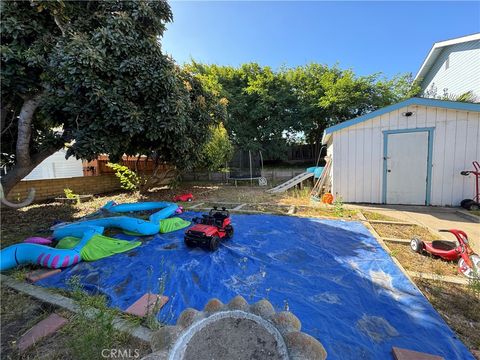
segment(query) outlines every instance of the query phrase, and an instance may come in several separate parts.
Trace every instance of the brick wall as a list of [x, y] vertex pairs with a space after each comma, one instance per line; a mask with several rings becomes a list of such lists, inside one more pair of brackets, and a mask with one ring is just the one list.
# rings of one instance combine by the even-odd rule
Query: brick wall
[[120, 189], [120, 181], [113, 175], [103, 175], [99, 176], [78, 177], [57, 179], [36, 180], [22, 181], [13, 188], [9, 194], [8, 199], [11, 201], [16, 201], [25, 199], [28, 194], [30, 188], [35, 188], [36, 192], [35, 201], [39, 201], [54, 198], [60, 196], [64, 196], [64, 189], [69, 188], [76, 194], [95, 194], [113, 191]]

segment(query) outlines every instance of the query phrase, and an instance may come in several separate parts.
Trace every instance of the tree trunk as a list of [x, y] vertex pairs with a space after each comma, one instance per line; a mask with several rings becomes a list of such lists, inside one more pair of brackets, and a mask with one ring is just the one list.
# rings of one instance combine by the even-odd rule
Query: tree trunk
[[45, 159], [61, 148], [61, 145], [56, 147], [54, 146], [44, 149], [40, 152], [33, 155], [30, 154], [30, 146], [33, 116], [40, 102], [42, 93], [33, 97], [25, 99], [20, 112], [18, 120], [18, 131], [15, 157], [16, 163], [1, 180], [1, 182], [5, 198], [15, 185], [26, 176], [39, 164]]

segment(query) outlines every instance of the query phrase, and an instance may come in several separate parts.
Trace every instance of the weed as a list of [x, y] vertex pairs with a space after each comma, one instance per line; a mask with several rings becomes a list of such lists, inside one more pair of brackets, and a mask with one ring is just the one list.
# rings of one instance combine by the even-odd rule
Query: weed
[[480, 275], [476, 270], [472, 278], [469, 278], [468, 284], [467, 286], [469, 290], [475, 298], [480, 298]]
[[342, 197], [339, 196], [338, 195], [333, 203], [334, 207], [334, 212], [335, 216], [342, 217], [343, 217], [345, 209], [344, 208], [344, 203]]
[[[99, 358], [102, 350], [110, 348], [114, 342], [115, 330], [113, 326], [114, 315], [107, 305], [105, 296], [101, 295], [91, 296], [85, 292], [81, 284], [79, 276], [72, 276], [68, 282], [68, 286], [70, 287], [72, 296], [79, 306], [80, 310], [78, 314], [74, 317], [71, 327], [72, 335], [69, 340], [69, 346], [75, 359], [94, 359]], [[92, 313], [91, 307], [95, 307], [97, 311]]]
[[393, 250], [390, 252], [390, 256], [392, 257], [396, 257], [397, 256], [399, 251], [397, 250]]
[[81, 203], [79, 195], [74, 193], [71, 189], [67, 188], [65, 190], [64, 188], [65, 197], [68, 199], [76, 199], [76, 201], [77, 205]]
[[129, 191], [133, 191], [138, 190], [141, 184], [141, 180], [139, 176], [135, 172], [124, 165], [113, 163], [108, 162], [106, 166], [111, 168], [115, 171], [115, 175], [119, 180], [121, 184], [121, 188]]
[[[165, 292], [166, 286], [169, 279], [169, 273], [174, 273], [174, 267], [170, 268], [170, 272], [164, 270], [165, 266], [165, 262], [163, 256], [160, 261], [160, 265], [161, 273], [157, 280], [158, 292], [155, 294], [157, 298], [154, 305], [149, 308], [142, 322], [147, 327], [153, 330], [155, 330], [163, 326], [163, 324], [168, 322], [172, 319], [174, 315], [173, 310], [174, 296], [171, 296], [170, 299], [169, 311], [166, 315], [162, 317], [162, 321], [158, 320], [157, 316], [162, 307], [162, 298]], [[153, 268], [149, 267], [147, 271], [148, 293], [153, 293], [152, 288]]]

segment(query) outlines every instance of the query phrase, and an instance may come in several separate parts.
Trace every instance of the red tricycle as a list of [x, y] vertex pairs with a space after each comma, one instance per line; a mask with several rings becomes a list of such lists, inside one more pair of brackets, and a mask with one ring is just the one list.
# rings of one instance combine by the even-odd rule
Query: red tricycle
[[473, 170], [461, 171], [461, 175], [465, 176], [469, 176], [471, 174], [475, 176], [475, 196], [471, 199], [466, 199], [462, 200], [460, 205], [464, 208], [471, 211], [480, 209], [480, 165], [478, 161], [473, 161]]
[[174, 196], [173, 201], [176, 202], [189, 202], [193, 201], [193, 194], [191, 193], [185, 193], [187, 194], [183, 194]]
[[213, 251], [217, 250], [222, 239], [229, 239], [233, 236], [234, 230], [231, 224], [230, 213], [224, 206], [220, 211], [216, 206], [207, 214], [203, 214], [201, 218], [197, 217], [191, 220], [196, 224], [194, 226], [186, 230], [184, 240], [185, 244], [189, 247], [201, 247]]
[[448, 261], [454, 261], [458, 260], [458, 271], [469, 278], [479, 278], [480, 274], [480, 257], [474, 253], [469, 244], [468, 238], [466, 233], [460, 230], [454, 229], [447, 230], [439, 230], [442, 232], [450, 232], [457, 238], [458, 244], [456, 242], [441, 240], [437, 240], [430, 242], [423, 241], [417, 237], [414, 237], [410, 242], [410, 246], [412, 250], [420, 254], [427, 252]]

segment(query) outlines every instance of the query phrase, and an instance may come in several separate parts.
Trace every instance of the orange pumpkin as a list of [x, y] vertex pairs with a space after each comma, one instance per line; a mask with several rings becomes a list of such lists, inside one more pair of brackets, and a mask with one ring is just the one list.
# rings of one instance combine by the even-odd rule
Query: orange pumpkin
[[330, 193], [325, 193], [322, 197], [322, 202], [328, 204], [332, 204], [334, 199], [332, 194]]

